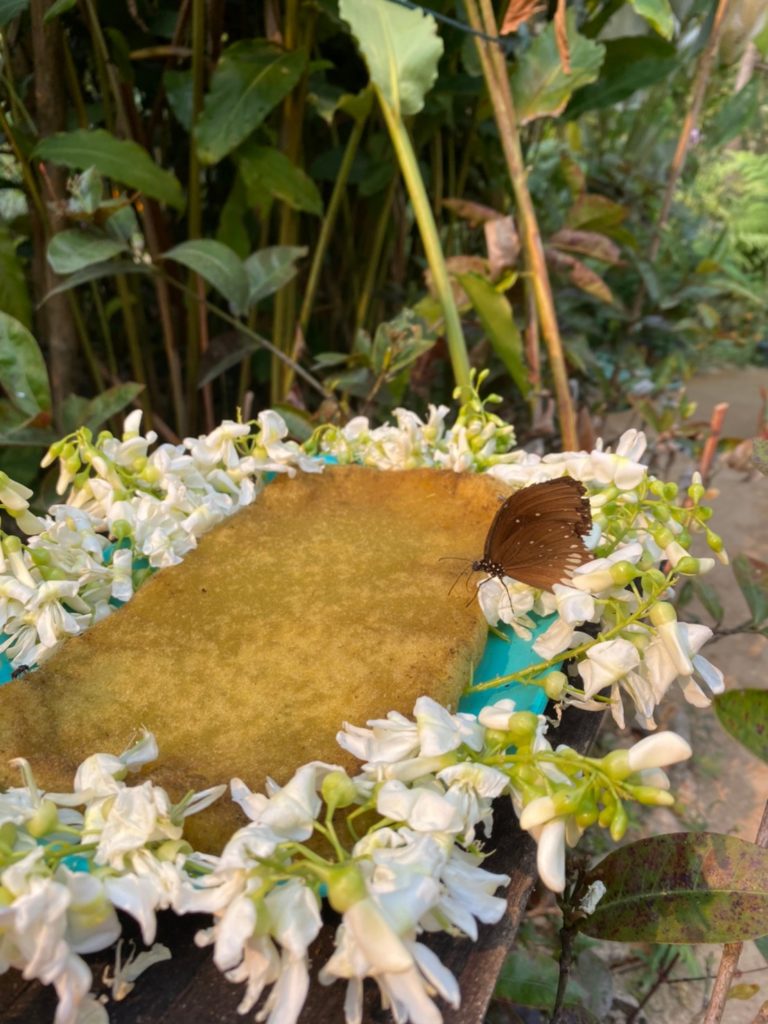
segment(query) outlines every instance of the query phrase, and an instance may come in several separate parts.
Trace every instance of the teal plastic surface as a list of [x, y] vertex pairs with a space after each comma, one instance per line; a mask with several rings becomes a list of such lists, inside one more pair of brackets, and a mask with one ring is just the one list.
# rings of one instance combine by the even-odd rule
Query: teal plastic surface
[[[490, 631], [484, 654], [474, 673], [472, 686], [520, 671], [543, 660], [534, 651], [532, 645], [536, 638], [548, 628], [555, 619], [556, 615], [541, 617], [532, 612], [530, 616], [536, 623], [530, 641], [519, 639], [508, 625], [502, 626], [500, 630], [509, 639], [503, 640]], [[459, 711], [476, 714], [485, 706], [494, 704], [503, 699], [513, 699], [518, 710], [529, 710], [538, 714], [543, 712], [548, 699], [543, 689], [534, 683], [527, 684], [512, 682], [475, 693], [469, 692], [464, 694], [459, 703]]]

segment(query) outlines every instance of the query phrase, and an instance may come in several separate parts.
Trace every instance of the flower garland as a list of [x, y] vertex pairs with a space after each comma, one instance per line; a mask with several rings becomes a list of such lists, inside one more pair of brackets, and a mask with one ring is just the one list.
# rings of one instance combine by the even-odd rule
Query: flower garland
[[[214, 924], [197, 937], [229, 980], [246, 984], [240, 1011], [246, 1013], [268, 992], [256, 1019], [294, 1024], [310, 986], [307, 950], [319, 930], [322, 898], [341, 914], [333, 955], [319, 970], [320, 983], [347, 980], [346, 1018], [360, 1020], [363, 978], [372, 977], [397, 1021], [440, 1022], [435, 995], [456, 1006], [460, 996], [455, 979], [418, 936], [440, 929], [476, 938], [478, 922], [499, 921], [506, 903], [494, 893], [509, 880], [480, 867], [492, 825], [492, 800], [506, 793], [537, 844], [541, 880], [558, 892], [565, 886], [565, 848], [596, 822], [619, 840], [627, 827], [626, 801], [671, 806], [666, 767], [690, 756], [689, 744], [673, 733], [659, 732], [597, 760], [548, 743], [546, 720], [503, 699], [475, 715], [453, 714], [422, 696], [411, 720], [395, 712], [362, 728], [345, 724], [338, 742], [362, 762], [354, 778], [336, 766], [310, 762], [282, 788], [270, 781], [263, 795], [232, 779], [230, 792], [249, 820], [217, 857], [196, 853], [183, 838], [184, 819], [223, 795], [224, 785], [189, 796], [177, 804], [150, 782], [129, 786], [126, 777], [159, 755], [151, 734], [117, 757], [98, 753], [79, 766], [71, 794], [41, 793], [27, 761], [19, 759], [23, 785], [0, 794], [0, 973], [12, 966], [57, 989], [56, 1024], [107, 1022], [105, 1007], [89, 995], [92, 975], [79, 954], [107, 947], [121, 934], [116, 908], [137, 918], [146, 944], [154, 942], [156, 910], [210, 913]], [[708, 571], [713, 561], [688, 554], [692, 533], [703, 531], [712, 550], [724, 559], [721, 540], [708, 529], [701, 482], [696, 477], [680, 503], [676, 486], [651, 479], [640, 461], [646, 440], [634, 430], [624, 435], [616, 449], [538, 457], [512, 448], [515, 434], [473, 394], [449, 429], [446, 407], [431, 407], [427, 421], [397, 409], [394, 424], [372, 429], [364, 418], [319, 429], [303, 448], [285, 440], [287, 428], [276, 412], [265, 411], [251, 424], [227, 421], [207, 436], [154, 447], [155, 434], [140, 435], [140, 413], [127, 417], [123, 439], [82, 429], [52, 447], [44, 462], [60, 461], [59, 492], [68, 498], [41, 519], [29, 511], [30, 492], [4, 475], [0, 477], [0, 505], [29, 537], [27, 544], [4, 533], [0, 542], [0, 621], [6, 654], [17, 668], [42, 662], [66, 635], [78, 633], [126, 601], [152, 570], [178, 562], [211, 526], [255, 499], [269, 473], [323, 470], [317, 455], [389, 469], [430, 466], [490, 473], [515, 486], [568, 474], [584, 482], [590, 492], [595, 528], [589, 542], [596, 557], [548, 595], [510, 580], [485, 582], [478, 595], [489, 622], [506, 621], [522, 636], [530, 635], [532, 612], [557, 616], [533, 645], [542, 662], [485, 686], [540, 677], [550, 698], [611, 712], [623, 724], [625, 694], [648, 729], [656, 706], [675, 678], [695, 705], [710, 701], [693, 674], [718, 693], [723, 675], [697, 653], [710, 634], [706, 627], [678, 622], [668, 598], [677, 577]], [[580, 684], [554, 668], [567, 658], [575, 661]], [[598, 624], [597, 637], [582, 631], [585, 623]]]

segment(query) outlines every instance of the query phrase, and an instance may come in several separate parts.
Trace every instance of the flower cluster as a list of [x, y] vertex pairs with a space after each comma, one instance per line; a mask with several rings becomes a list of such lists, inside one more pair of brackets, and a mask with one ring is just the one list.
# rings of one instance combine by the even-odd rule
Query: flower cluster
[[422, 938], [435, 930], [477, 938], [478, 922], [493, 923], [502, 917], [507, 902], [496, 893], [509, 879], [481, 867], [492, 828], [492, 800], [510, 795], [524, 827], [538, 838], [538, 862], [543, 881], [560, 892], [564, 888], [564, 846], [596, 820], [619, 838], [626, 826], [625, 800], [657, 805], [672, 803], [662, 766], [687, 758], [691, 748], [674, 733], [660, 733], [596, 760], [562, 746], [554, 751], [546, 738], [546, 720], [503, 701], [478, 715], [452, 714], [426, 696], [416, 702], [413, 720], [394, 713], [363, 728], [346, 725], [338, 740], [364, 764], [353, 778], [340, 767], [315, 761], [301, 767], [283, 787], [269, 781], [266, 793], [253, 793], [242, 780], [232, 779], [231, 794], [249, 819], [217, 857], [196, 854], [182, 838], [183, 820], [221, 796], [223, 785], [188, 797], [176, 805], [151, 781], [129, 787], [124, 776], [158, 755], [150, 734], [120, 756], [93, 755], [78, 768], [72, 794], [40, 794], [27, 763], [20, 763], [27, 783], [0, 796], [0, 971], [12, 967], [55, 987], [59, 998], [55, 1024], [74, 1024], [100, 1007], [89, 993], [92, 977], [80, 954], [111, 946], [121, 932], [116, 910], [126, 911], [140, 923], [144, 942], [154, 942], [157, 909], [211, 914], [212, 926], [197, 934], [198, 945], [212, 945], [214, 962], [230, 981], [246, 985], [239, 1012], [247, 1013], [265, 996], [257, 1019], [295, 1024], [310, 984], [308, 949], [320, 930], [323, 897], [341, 915], [332, 954], [318, 971], [321, 984], [346, 981], [345, 1015], [349, 1024], [361, 1020], [363, 979], [372, 977], [397, 1022], [440, 1024], [435, 995], [457, 1008], [461, 998], [456, 980]]
[[1, 647], [16, 668], [41, 663], [65, 636], [78, 633], [129, 599], [148, 572], [178, 563], [207, 530], [255, 499], [267, 474], [320, 471], [322, 466], [285, 438], [288, 432], [284, 420], [272, 411], [262, 412], [253, 424], [226, 421], [207, 436], [186, 439], [182, 445], [162, 444], [149, 451], [157, 439], [156, 433], [139, 434], [141, 411], [128, 415], [121, 440], [104, 431], [95, 439], [86, 427], [53, 445], [42, 464], [59, 463], [58, 494], [68, 493], [64, 504], [54, 505], [43, 519], [29, 512], [30, 491], [0, 474], [0, 505], [31, 538], [25, 546], [15, 536], [5, 536], [0, 544], [0, 631], [6, 635]]

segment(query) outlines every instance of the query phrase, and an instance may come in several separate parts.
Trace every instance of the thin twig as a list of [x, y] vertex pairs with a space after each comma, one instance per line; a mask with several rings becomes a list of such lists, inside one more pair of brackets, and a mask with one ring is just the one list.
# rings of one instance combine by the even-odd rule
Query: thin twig
[[675, 952], [670, 958], [663, 963], [654, 982], [627, 1019], [626, 1024], [634, 1024], [642, 1010], [647, 1004], [658, 989], [669, 980], [669, 975], [680, 958], [680, 952]]
[[[718, 1024], [721, 1020], [733, 978], [737, 968], [742, 949], [744, 943], [738, 942], [725, 945], [705, 1016], [701, 1024]], [[762, 848], [768, 848], [768, 801], [764, 808], [756, 839], [756, 845]]]

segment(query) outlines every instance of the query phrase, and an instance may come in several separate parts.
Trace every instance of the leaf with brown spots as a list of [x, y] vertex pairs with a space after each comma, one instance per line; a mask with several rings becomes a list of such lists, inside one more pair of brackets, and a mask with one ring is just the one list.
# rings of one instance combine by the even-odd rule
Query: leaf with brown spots
[[752, 753], [768, 763], [768, 690], [750, 689], [739, 689], [720, 694], [715, 698], [714, 705], [717, 716], [724, 729]]
[[641, 840], [614, 851], [589, 872], [584, 881], [587, 886], [600, 879], [607, 888], [594, 913], [579, 923], [580, 930], [595, 938], [626, 942], [681, 943], [724, 943], [749, 940], [768, 933], [768, 850], [735, 837], [711, 833], [674, 833]]

